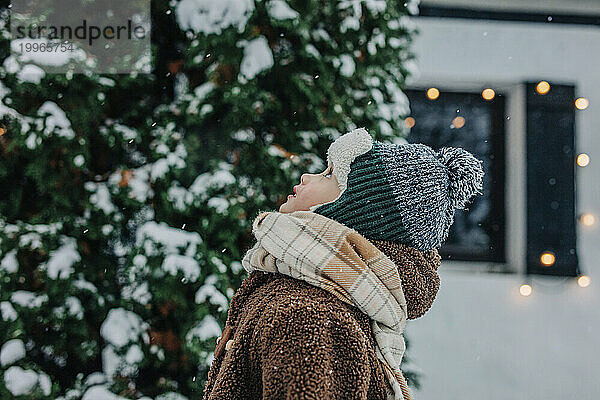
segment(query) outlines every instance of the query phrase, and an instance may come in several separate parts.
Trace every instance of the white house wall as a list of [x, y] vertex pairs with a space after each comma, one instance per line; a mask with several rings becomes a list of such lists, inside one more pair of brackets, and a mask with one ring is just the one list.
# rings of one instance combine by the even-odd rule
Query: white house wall
[[594, 284], [582, 290], [573, 280], [537, 278], [533, 281], [533, 294], [527, 298], [519, 294], [519, 280], [515, 275], [497, 274], [482, 274], [442, 271], [440, 289], [431, 309], [421, 318], [408, 321], [405, 333], [410, 342], [409, 351], [412, 360], [407, 365], [421, 373], [422, 391], [413, 390], [414, 400], [598, 400], [600, 392], [600, 318], [600, 293]]
[[[508, 264], [514, 274], [479, 273], [483, 263], [443, 262], [441, 268], [441, 289], [430, 312], [420, 319], [407, 323], [407, 334], [411, 341], [411, 353], [423, 375], [423, 392], [415, 392], [415, 400], [454, 399], [597, 399], [600, 391], [600, 281], [598, 261], [600, 257], [600, 90], [600, 27], [592, 26], [436, 18], [413, 18], [420, 31], [414, 43], [419, 73], [408, 82], [408, 86], [479, 90], [484, 87], [491, 87], [507, 96], [507, 164], [512, 161], [513, 168], [506, 171], [506, 188]], [[591, 227], [577, 226], [578, 255], [582, 272], [591, 277], [591, 285], [581, 289], [573, 278], [533, 277], [533, 295], [525, 298], [518, 293], [519, 284], [524, 283], [525, 172], [524, 153], [525, 117], [521, 82], [543, 80], [576, 85], [576, 95], [588, 98], [591, 103], [586, 110], [576, 112], [576, 153], [588, 153], [592, 160], [586, 168], [576, 167], [576, 212], [593, 213], [597, 223]]]

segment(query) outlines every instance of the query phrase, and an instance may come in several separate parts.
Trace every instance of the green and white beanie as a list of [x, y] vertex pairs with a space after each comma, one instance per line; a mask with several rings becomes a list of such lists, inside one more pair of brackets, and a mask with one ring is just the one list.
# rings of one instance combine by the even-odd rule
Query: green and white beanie
[[482, 194], [483, 174], [482, 162], [464, 149], [455, 147], [444, 147], [437, 151], [424, 144], [388, 144], [373, 140], [364, 127], [355, 129], [341, 136], [330, 145], [327, 151], [327, 161], [333, 164], [333, 173], [336, 177], [341, 193], [337, 198], [329, 202], [311, 206], [310, 210], [348, 226], [369, 239], [398, 242], [425, 251], [439, 248], [446, 239], [454, 218], [454, 209], [463, 209], [474, 194]]

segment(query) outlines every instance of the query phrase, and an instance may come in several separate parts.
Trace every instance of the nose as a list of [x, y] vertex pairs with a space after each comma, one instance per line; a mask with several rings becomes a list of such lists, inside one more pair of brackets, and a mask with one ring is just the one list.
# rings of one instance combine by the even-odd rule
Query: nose
[[309, 182], [314, 176], [315, 174], [304, 173], [303, 175], [302, 173], [300, 180], [301, 184], [305, 184]]
[[301, 184], [305, 184], [305, 180], [307, 179], [308, 174], [303, 174], [302, 173], [301, 178], [300, 180]]

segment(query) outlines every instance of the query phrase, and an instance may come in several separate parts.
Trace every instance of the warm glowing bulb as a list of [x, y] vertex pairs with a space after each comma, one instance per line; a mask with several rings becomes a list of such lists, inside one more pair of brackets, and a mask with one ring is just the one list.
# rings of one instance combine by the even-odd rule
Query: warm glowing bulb
[[465, 124], [465, 118], [461, 116], [460, 116], [453, 118], [452, 125], [456, 128], [462, 128]]
[[577, 98], [575, 102], [575, 107], [580, 110], [585, 110], [589, 105], [589, 101], [587, 98], [579, 97], [581, 98]]
[[596, 220], [594, 215], [590, 213], [586, 213], [581, 216], [581, 223], [586, 226], [590, 226], [594, 225]]
[[590, 161], [590, 157], [586, 153], [582, 153], [578, 155], [577, 159], [577, 163], [580, 167], [584, 167], [588, 165]]
[[486, 100], [492, 100], [495, 96], [495, 92], [494, 90], [490, 88], [487, 88], [482, 91], [482, 97]]
[[585, 275], [583, 275], [578, 278], [578, 285], [583, 288], [584, 287], [586, 287], [590, 285], [591, 281], [590, 277]]
[[540, 256], [540, 260], [543, 265], [548, 266], [553, 265], [555, 261], [555, 257], [553, 253], [549, 252], [545, 252]]
[[405, 125], [409, 128], [410, 128], [414, 127], [416, 122], [414, 118], [412, 117], [407, 117], [404, 121]]
[[438, 98], [440, 94], [439, 90], [436, 88], [432, 87], [427, 90], [427, 96], [430, 100], [434, 100]]
[[5, 134], [7, 130], [5, 126], [4, 125], [0, 125], [0, 136], [4, 135]]
[[528, 284], [525, 284], [521, 285], [519, 290], [521, 295], [526, 296], [527, 296], [531, 295], [532, 291], [532, 287]]
[[540, 94], [544, 95], [548, 93], [550, 89], [550, 84], [546, 81], [541, 81], [537, 84], [536, 89], [536, 91]]

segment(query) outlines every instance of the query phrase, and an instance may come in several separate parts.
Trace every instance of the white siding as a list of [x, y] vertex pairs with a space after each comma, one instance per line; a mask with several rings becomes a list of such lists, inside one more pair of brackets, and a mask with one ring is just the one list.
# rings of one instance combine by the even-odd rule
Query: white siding
[[[440, 88], [468, 88], [476, 90], [488, 86], [507, 95], [507, 113], [512, 117], [507, 123], [507, 176], [507, 224], [508, 266], [518, 273], [509, 275], [475, 272], [486, 268], [486, 263], [442, 262], [441, 289], [430, 312], [420, 319], [407, 323], [407, 334], [411, 341], [411, 353], [423, 375], [423, 392], [415, 392], [415, 400], [460, 399], [596, 399], [600, 389], [600, 267], [600, 48], [600, 28], [593, 26], [430, 18], [414, 18], [420, 31], [414, 44], [420, 75], [409, 81], [409, 87], [436, 86]], [[519, 285], [524, 282], [525, 174], [524, 154], [525, 116], [521, 81], [542, 80], [576, 85], [577, 96], [587, 97], [591, 103], [587, 110], [576, 112], [576, 151], [589, 154], [592, 162], [585, 168], [576, 167], [577, 214], [588, 212], [596, 215], [596, 224], [590, 228], [578, 225], [578, 253], [582, 272], [593, 279], [588, 288], [577, 287], [576, 280], [553, 277], [534, 277], [532, 297], [521, 297], [518, 292]]]

